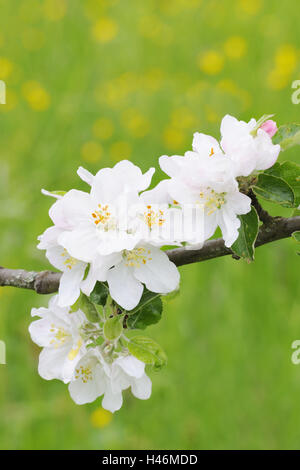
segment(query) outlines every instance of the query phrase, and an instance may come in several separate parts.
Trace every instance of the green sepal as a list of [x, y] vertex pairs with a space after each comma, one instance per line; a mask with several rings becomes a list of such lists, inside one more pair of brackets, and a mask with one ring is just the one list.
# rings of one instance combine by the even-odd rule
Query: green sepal
[[96, 323], [100, 321], [100, 316], [95, 305], [91, 301], [85, 294], [81, 293], [79, 298], [71, 308], [71, 312], [74, 312], [80, 309], [85, 315], [89, 322]]
[[123, 320], [123, 316], [114, 316], [116, 317], [108, 318], [105, 322], [103, 328], [104, 335], [107, 340], [112, 341], [118, 339], [122, 333], [123, 329], [123, 324], [122, 326]]

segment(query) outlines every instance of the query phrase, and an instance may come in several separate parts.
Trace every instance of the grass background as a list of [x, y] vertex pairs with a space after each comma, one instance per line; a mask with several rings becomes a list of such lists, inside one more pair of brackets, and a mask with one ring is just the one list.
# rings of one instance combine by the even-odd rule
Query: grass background
[[[127, 157], [144, 169], [156, 165], [160, 154], [181, 154], [191, 147], [192, 133], [199, 130], [219, 137], [219, 123], [224, 114], [229, 113], [246, 120], [273, 112], [279, 124], [300, 120], [300, 107], [291, 103], [292, 81], [300, 78], [299, 1], [233, 0], [131, 0], [127, 2], [119, 0], [0, 0], [0, 78], [7, 84], [7, 105], [0, 105], [0, 265], [13, 268], [40, 269], [50, 268], [42, 253], [36, 249], [36, 238], [49, 225], [48, 210], [51, 202], [40, 194], [40, 188], [55, 189], [86, 188], [76, 175], [77, 166], [82, 165], [94, 172]], [[45, 382], [37, 374], [38, 349], [31, 341], [27, 330], [32, 306], [42, 306], [49, 300], [33, 293], [10, 288], [0, 289], [0, 336], [7, 344], [7, 365], [0, 368], [0, 447], [4, 449], [250, 449], [255, 448], [296, 449], [300, 448], [300, 367], [291, 364], [291, 342], [300, 338], [299, 283], [299, 260], [295, 254], [296, 246], [289, 239], [259, 249], [252, 265], [226, 258], [181, 268], [181, 295], [166, 305], [161, 323], [146, 332], [163, 345], [169, 357], [167, 369], [152, 374], [153, 392], [150, 401], [138, 401], [126, 392], [124, 407], [112, 416], [101, 409], [101, 399], [88, 406], [77, 406], [71, 400], [65, 385], [57, 381]], [[297, 149], [279, 157], [300, 162]], [[163, 176], [158, 170], [154, 182]]]

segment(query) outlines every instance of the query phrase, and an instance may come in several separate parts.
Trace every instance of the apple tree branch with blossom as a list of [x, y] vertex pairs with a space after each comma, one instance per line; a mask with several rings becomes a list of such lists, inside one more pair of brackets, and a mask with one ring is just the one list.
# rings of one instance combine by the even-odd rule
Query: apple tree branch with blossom
[[[121, 161], [112, 168], [103, 168], [95, 175], [80, 167], [77, 174], [88, 186], [88, 191], [41, 191], [55, 200], [48, 213], [53, 223], [39, 238], [38, 248], [45, 251], [47, 259], [59, 272], [45, 271], [41, 273], [0, 268], [0, 285], [32, 289], [42, 294], [59, 292], [50, 299], [48, 307], [32, 308], [32, 315], [36, 320], [31, 323], [29, 330], [32, 340], [41, 347], [38, 369], [40, 376], [47, 380], [58, 379], [67, 384], [72, 398], [77, 404], [89, 403], [102, 396], [102, 406], [114, 413], [122, 406], [122, 391], [130, 387], [133, 395], [140, 399], [148, 399], [151, 394], [151, 381], [144, 369], [160, 369], [167, 363], [167, 357], [161, 346], [147, 336], [131, 334], [130, 330], [143, 330], [161, 319], [163, 307], [162, 298], [175, 295], [179, 291], [180, 276], [177, 266], [228, 255], [250, 262], [254, 260], [255, 247], [290, 236], [300, 243], [300, 166], [291, 161], [277, 162], [280, 152], [300, 143], [300, 125], [294, 124], [279, 127], [268, 114], [258, 120], [252, 119], [247, 123], [228, 115], [221, 122], [221, 141], [201, 133], [194, 133], [192, 149], [183, 156], [161, 156], [158, 163], [166, 176], [156, 187], [148, 190], [155, 169], [151, 167], [144, 175], [138, 167], [126, 160]], [[267, 201], [294, 210], [291, 218], [273, 217], [261, 206], [261, 201]], [[222, 239], [212, 239], [218, 227], [222, 233]]]

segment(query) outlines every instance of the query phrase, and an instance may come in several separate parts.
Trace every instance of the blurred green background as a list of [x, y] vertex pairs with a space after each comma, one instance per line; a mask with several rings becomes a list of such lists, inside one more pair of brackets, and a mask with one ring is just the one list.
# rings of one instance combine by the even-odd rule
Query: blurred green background
[[[219, 136], [219, 123], [224, 114], [229, 113], [246, 120], [273, 112], [279, 124], [300, 120], [300, 107], [291, 103], [291, 83], [300, 77], [299, 0], [171, 0], [8, 0], [0, 0], [0, 78], [7, 84], [7, 105], [0, 105], [0, 264], [9, 268], [41, 269], [50, 268], [42, 252], [36, 249], [36, 238], [50, 223], [48, 212], [51, 201], [41, 195], [40, 189], [87, 189], [75, 174], [80, 164], [94, 172], [104, 166], [110, 166], [127, 157], [144, 169], [156, 165], [161, 154], [181, 154], [191, 146], [193, 132], [200, 131]], [[146, 331], [164, 347], [169, 357], [168, 367], [160, 372], [150, 372], [154, 390], [150, 401], [139, 401], [126, 392], [124, 407], [112, 416], [101, 409], [101, 399], [88, 406], [78, 406], [73, 403], [64, 384], [57, 381], [45, 382], [37, 373], [39, 349], [31, 342], [28, 332], [31, 307], [45, 305], [49, 298], [13, 288], [0, 288], [0, 338], [7, 344], [7, 366], [0, 365], [0, 448], [5, 449], [202, 449], [300, 448], [300, 367], [291, 363], [291, 342], [300, 338], [299, 258], [295, 255], [296, 245], [289, 239], [258, 249], [253, 265], [224, 258], [181, 268], [181, 295], [166, 305], [161, 323]], [[293, 150], [280, 157], [300, 162], [299, 151]], [[163, 176], [158, 170], [154, 182]]]

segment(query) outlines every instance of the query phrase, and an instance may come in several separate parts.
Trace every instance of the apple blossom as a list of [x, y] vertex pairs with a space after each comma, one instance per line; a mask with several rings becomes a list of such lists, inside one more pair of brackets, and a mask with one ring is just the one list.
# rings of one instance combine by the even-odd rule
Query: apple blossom
[[145, 373], [145, 364], [133, 356], [129, 355], [120, 355], [112, 362], [108, 362], [100, 352], [96, 350], [91, 350], [78, 362], [72, 379], [69, 385], [69, 391], [72, 398], [77, 404], [81, 404], [90, 403], [100, 396], [104, 395], [102, 402], [102, 407], [112, 412], [119, 410], [123, 403], [122, 391], [130, 387], [134, 396], [140, 399], [148, 399], [151, 394], [151, 381]]
[[69, 313], [69, 307], [63, 308], [59, 307], [58, 302], [58, 296], [53, 296], [50, 301], [48, 308], [32, 308], [31, 316], [39, 316], [40, 319], [31, 323], [29, 327], [29, 332], [33, 341], [44, 349], [40, 353], [38, 370], [41, 377], [47, 380], [55, 379], [59, 379], [66, 383], [70, 381], [74, 371], [77, 362], [86, 352], [86, 347], [82, 333], [82, 329], [87, 322], [86, 318], [82, 311], [78, 310], [77, 312]]
[[107, 272], [107, 281], [111, 297], [122, 307], [126, 310], [131, 310], [139, 304], [144, 288], [144, 284], [150, 291], [162, 294], [165, 294], [177, 289], [180, 277], [178, 270], [172, 261], [171, 262], [166, 254], [158, 248], [150, 245], [140, 245], [131, 250], [125, 250], [120, 254], [118, 262]]
[[74, 304], [80, 295], [80, 288], [86, 272], [87, 264], [74, 258], [57, 242], [58, 236], [62, 233], [62, 229], [54, 226], [47, 229], [42, 235], [38, 237], [40, 242], [37, 247], [40, 249], [46, 249], [46, 256], [52, 265], [63, 273], [60, 280], [59, 290], [58, 305], [62, 307], [66, 307]]
[[[85, 262], [91, 262], [99, 255], [107, 255], [123, 249], [132, 249], [138, 241], [137, 237], [132, 229], [131, 224], [135, 217], [134, 207], [139, 203], [138, 193], [149, 185], [154, 169], [151, 169], [143, 175], [140, 169], [128, 161], [121, 161], [113, 169], [106, 168], [99, 171], [93, 178], [85, 174], [84, 178], [92, 183], [90, 193], [79, 191], [71, 190], [54, 205], [50, 214], [55, 224], [65, 229], [58, 238], [58, 243], [62, 245], [72, 257]], [[83, 175], [82, 169], [79, 175]]]
[[221, 125], [221, 146], [227, 157], [228, 157], [234, 162], [234, 176], [248, 176], [255, 171], [261, 170], [265, 170], [273, 166], [277, 159], [280, 151], [280, 145], [275, 145], [272, 143], [271, 136], [275, 129], [274, 124], [270, 125], [265, 123], [257, 129], [258, 122], [253, 118], [247, 123], [243, 121], [239, 121], [230, 115], [226, 115], [223, 119]]
[[197, 231], [191, 231], [191, 236], [185, 240], [192, 244], [201, 244], [213, 235], [218, 225], [221, 229], [226, 246], [231, 246], [238, 237], [238, 230], [240, 226], [240, 222], [238, 215], [244, 214], [250, 211], [251, 199], [247, 196], [239, 192], [238, 184], [233, 175], [233, 164], [230, 160], [219, 154], [209, 155], [211, 156], [204, 155], [200, 158], [197, 152], [187, 152], [184, 157], [172, 157], [162, 156], [159, 161], [161, 167], [171, 178], [168, 184], [168, 190], [171, 197], [178, 201], [181, 207], [192, 205], [203, 210], [203, 230]]

